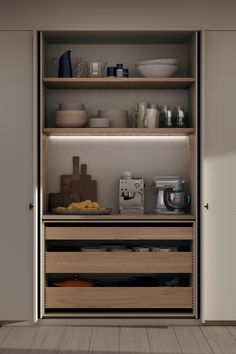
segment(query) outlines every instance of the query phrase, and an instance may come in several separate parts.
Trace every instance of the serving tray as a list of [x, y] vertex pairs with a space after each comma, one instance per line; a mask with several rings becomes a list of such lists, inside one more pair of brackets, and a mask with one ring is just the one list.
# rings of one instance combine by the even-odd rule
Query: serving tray
[[106, 215], [111, 213], [112, 209], [110, 208], [105, 208], [101, 210], [87, 210], [69, 209], [62, 209], [52, 208], [52, 213], [56, 214], [67, 215]]

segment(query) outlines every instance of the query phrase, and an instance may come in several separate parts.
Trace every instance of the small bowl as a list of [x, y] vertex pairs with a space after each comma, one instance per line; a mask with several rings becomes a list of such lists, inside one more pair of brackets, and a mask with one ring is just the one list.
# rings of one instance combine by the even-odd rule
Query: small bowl
[[90, 118], [89, 121], [89, 127], [94, 128], [101, 128], [110, 127], [110, 122], [109, 118]]

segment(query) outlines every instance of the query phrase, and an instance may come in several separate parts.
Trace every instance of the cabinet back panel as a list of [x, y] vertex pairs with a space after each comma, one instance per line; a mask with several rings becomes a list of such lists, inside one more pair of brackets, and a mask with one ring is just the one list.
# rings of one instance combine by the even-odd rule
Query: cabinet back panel
[[92, 137], [80, 139], [79, 137], [50, 137], [48, 145], [47, 186], [47, 193], [54, 193], [59, 192], [60, 188], [60, 174], [72, 174], [72, 156], [80, 156], [80, 163], [87, 163], [87, 173], [97, 180], [98, 184], [98, 199], [101, 204], [106, 207], [110, 207], [114, 210], [118, 210], [118, 185], [119, 177], [123, 171], [130, 170], [134, 176], [143, 176], [145, 181], [145, 211], [150, 212], [155, 208], [156, 195], [152, 183], [153, 176], [162, 175], [179, 175], [185, 177], [187, 176], [186, 137], [163, 137], [155, 138], [147, 137], [134, 139], [121, 137]]

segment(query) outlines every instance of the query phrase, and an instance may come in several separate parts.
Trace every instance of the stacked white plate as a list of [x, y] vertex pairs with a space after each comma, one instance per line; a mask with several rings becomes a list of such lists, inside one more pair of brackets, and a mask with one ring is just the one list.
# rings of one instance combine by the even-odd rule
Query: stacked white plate
[[144, 77], [169, 77], [173, 75], [177, 71], [178, 67], [178, 60], [176, 59], [154, 59], [152, 60], [142, 61], [136, 64], [135, 66], [140, 75]]
[[67, 128], [72, 127], [70, 128], [79, 127], [83, 127], [87, 124], [88, 118], [88, 116], [87, 111], [81, 110], [59, 110], [55, 112], [54, 125], [57, 127], [63, 127]]
[[90, 118], [89, 121], [89, 127], [92, 128], [105, 128], [110, 127], [110, 122], [109, 118], [104, 118], [100, 117], [102, 118]]

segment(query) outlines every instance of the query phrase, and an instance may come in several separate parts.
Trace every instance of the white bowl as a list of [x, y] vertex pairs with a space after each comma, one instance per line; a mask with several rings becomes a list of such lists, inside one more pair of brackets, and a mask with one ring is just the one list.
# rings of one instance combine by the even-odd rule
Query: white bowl
[[151, 65], [147, 65], [143, 64], [145, 65], [136, 65], [136, 68], [140, 75], [144, 77], [169, 77], [173, 75], [177, 70], [178, 66], [176, 65], [155, 64]]
[[174, 65], [178, 65], [178, 62], [180, 62], [176, 59], [155, 59], [151, 60], [143, 61], [136, 64], [139, 65], [148, 65], [159, 64], [157, 65], [161, 64]]
[[84, 127], [86, 124], [88, 120], [88, 116], [87, 111], [79, 110], [65, 110], [63, 111], [56, 111], [55, 117], [54, 120], [54, 125], [57, 127], [66, 127], [64, 128], [71, 127]]
[[110, 123], [109, 118], [90, 118], [89, 121], [89, 127], [95, 128], [95, 127], [99, 128], [99, 127], [103, 128], [101, 127], [110, 127]]

